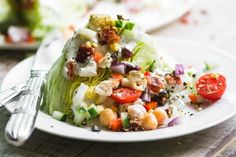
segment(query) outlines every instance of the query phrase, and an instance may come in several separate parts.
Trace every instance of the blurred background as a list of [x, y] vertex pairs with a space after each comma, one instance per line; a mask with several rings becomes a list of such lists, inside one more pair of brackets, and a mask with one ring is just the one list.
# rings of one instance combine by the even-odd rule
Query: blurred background
[[209, 0], [205, 1], [201, 0], [68, 0], [0, 0], [0, 84], [7, 71], [20, 61], [34, 54], [36, 51], [45, 35], [54, 29], [63, 32], [65, 40], [72, 36], [75, 30], [85, 25], [90, 15], [94, 13], [108, 14], [114, 17], [120, 15], [135, 22], [144, 30], [149, 34], [164, 37], [174, 38], [193, 41], [220, 48], [229, 52], [234, 55], [236, 46], [236, 9], [236, 0], [229, 0], [226, 2], [222, 0]]
[[68, 0], [0, 0], [0, 84], [3, 77], [12, 67], [20, 61], [34, 54], [44, 36], [49, 32], [56, 29], [63, 32], [65, 39], [69, 38], [77, 28], [85, 26], [89, 16], [93, 13], [103, 13], [108, 14], [114, 17], [118, 14], [137, 23], [143, 29], [149, 34], [164, 37], [168, 37], [194, 41], [226, 50], [233, 54], [236, 47], [236, 43], [235, 39], [236, 33], [236, 0], [229, 0], [226, 2], [223, 0], [209, 0], [205, 1], [201, 0]]

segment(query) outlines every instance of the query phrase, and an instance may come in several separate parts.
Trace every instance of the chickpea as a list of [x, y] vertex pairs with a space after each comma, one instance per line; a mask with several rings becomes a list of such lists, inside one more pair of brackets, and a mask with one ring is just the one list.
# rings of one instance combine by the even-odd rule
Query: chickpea
[[142, 125], [145, 130], [152, 130], [157, 128], [158, 124], [158, 122], [154, 114], [152, 113], [146, 113], [143, 118], [142, 121]]
[[153, 112], [153, 113], [155, 116], [158, 122], [158, 124], [162, 125], [166, 122], [165, 121], [168, 117], [168, 116], [165, 110], [160, 108], [156, 108]]
[[112, 121], [116, 119], [117, 119], [117, 114], [110, 109], [111, 108], [107, 108], [103, 110], [100, 115], [100, 121], [101, 125], [105, 126], [109, 126]]

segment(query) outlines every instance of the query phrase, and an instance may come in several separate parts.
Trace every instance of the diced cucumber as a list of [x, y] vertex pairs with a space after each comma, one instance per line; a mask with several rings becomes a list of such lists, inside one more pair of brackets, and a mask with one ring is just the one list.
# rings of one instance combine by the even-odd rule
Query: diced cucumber
[[126, 119], [123, 119], [122, 124], [123, 122], [123, 127], [125, 128], [129, 128], [130, 126], [130, 120], [128, 118], [124, 118]]
[[128, 113], [126, 112], [122, 112], [121, 115], [122, 122], [123, 126], [123, 128], [129, 128], [130, 126], [130, 121], [128, 117]]
[[101, 105], [98, 105], [97, 104], [96, 109], [99, 115], [104, 109], [105, 108]]
[[52, 115], [53, 118], [58, 120], [61, 121], [65, 121], [67, 116], [67, 115], [59, 111], [54, 111]]
[[88, 109], [89, 115], [90, 113], [91, 118], [94, 118], [98, 116], [98, 115], [97, 111], [95, 107], [90, 107], [92, 108]]
[[87, 111], [86, 110], [85, 108], [81, 107], [79, 108], [76, 110], [75, 109], [74, 116], [74, 122], [76, 125], [80, 125], [81, 124], [84, 119], [85, 121]]
[[85, 118], [86, 120], [90, 120], [91, 118], [91, 116], [89, 112], [86, 112], [85, 114]]
[[86, 113], [86, 109], [84, 107], [80, 107], [77, 111], [81, 114], [82, 114]]

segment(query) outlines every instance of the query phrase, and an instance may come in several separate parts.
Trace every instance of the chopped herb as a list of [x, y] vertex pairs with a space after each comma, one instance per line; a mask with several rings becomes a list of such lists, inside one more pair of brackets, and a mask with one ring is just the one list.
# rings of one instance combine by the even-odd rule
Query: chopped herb
[[123, 32], [123, 30], [130, 30], [130, 32], [133, 28], [135, 24], [131, 22], [123, 20], [116, 20], [115, 23], [116, 28], [118, 28], [122, 31], [120, 32]]
[[155, 61], [156, 63], [155, 59], [150, 66], [150, 71], [153, 72], [155, 67]]
[[122, 20], [117, 20], [115, 23], [116, 28], [122, 28], [120, 29], [124, 28], [125, 24], [126, 23]]
[[204, 66], [205, 66], [203, 70], [203, 72], [211, 71], [212, 70], [218, 67], [217, 66], [217, 65], [210, 64], [206, 62], [205, 61]]
[[124, 29], [128, 30], [132, 30], [135, 24], [130, 22], [127, 22], [124, 28]]

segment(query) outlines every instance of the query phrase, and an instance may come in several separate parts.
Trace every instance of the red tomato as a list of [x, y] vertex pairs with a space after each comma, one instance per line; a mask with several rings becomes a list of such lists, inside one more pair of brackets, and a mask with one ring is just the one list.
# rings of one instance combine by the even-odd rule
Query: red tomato
[[141, 96], [142, 92], [143, 91], [134, 90], [129, 88], [121, 87], [122, 88], [118, 88], [114, 90], [112, 96], [111, 94], [112, 99], [119, 103], [131, 103], [135, 101]]
[[224, 93], [226, 89], [226, 78], [224, 76], [217, 73], [209, 73], [211, 74], [206, 74], [200, 77], [197, 82], [196, 84], [197, 92], [202, 96], [207, 99], [212, 100], [216, 100], [220, 98]]

